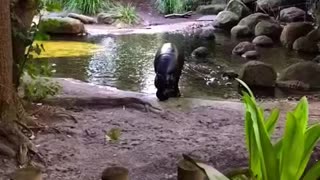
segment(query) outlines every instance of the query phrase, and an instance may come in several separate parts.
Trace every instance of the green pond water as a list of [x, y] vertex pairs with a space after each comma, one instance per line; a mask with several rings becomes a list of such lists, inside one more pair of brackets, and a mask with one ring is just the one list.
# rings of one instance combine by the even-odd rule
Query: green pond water
[[[166, 34], [141, 35], [141, 34], [132, 35], [110, 36], [97, 36], [87, 37], [83, 39], [69, 39], [71, 41], [84, 41], [94, 43], [104, 47], [89, 56], [78, 57], [46, 58], [52, 63], [56, 64], [56, 77], [62, 77], [73, 78], [100, 85], [112, 86], [122, 90], [127, 90], [141, 92], [151, 94], [155, 94], [156, 90], [154, 86], [154, 73], [153, 64], [154, 56], [159, 46], [166, 42], [171, 42], [182, 48], [187, 58], [183, 74], [181, 78], [180, 85], [181, 91], [184, 97], [189, 97], [210, 99], [215, 98], [234, 98], [238, 96], [236, 82], [231, 81], [222, 77], [221, 72], [227, 70], [233, 70], [237, 72], [242, 64], [248, 61], [238, 56], [231, 55], [232, 48], [240, 41], [232, 39], [228, 35], [217, 33], [215, 41], [201, 41], [197, 39], [192, 39], [179, 34]], [[301, 55], [276, 45], [272, 48], [260, 48], [261, 56], [259, 60], [273, 65], [278, 73], [288, 65], [305, 60], [310, 60], [312, 56]], [[190, 55], [193, 49], [201, 46], [206, 46], [210, 51], [209, 63], [196, 63], [191, 60]], [[65, 42], [68, 39], [62, 38]]]

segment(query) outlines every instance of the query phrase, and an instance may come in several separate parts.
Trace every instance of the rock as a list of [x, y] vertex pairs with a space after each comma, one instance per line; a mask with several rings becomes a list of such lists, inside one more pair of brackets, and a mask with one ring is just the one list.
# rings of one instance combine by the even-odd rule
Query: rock
[[252, 33], [249, 28], [248, 26], [240, 25], [236, 25], [238, 26], [234, 26], [231, 30], [231, 35], [234, 37], [247, 37], [252, 35]]
[[118, 18], [118, 17], [112, 14], [104, 13], [99, 13], [97, 16], [97, 20], [99, 24], [107, 24], [109, 25], [114, 23]]
[[229, 30], [239, 22], [239, 18], [235, 13], [228, 11], [223, 11], [219, 13], [218, 14], [215, 21], [214, 20], [214, 24], [213, 22], [214, 27], [223, 29], [228, 30]]
[[79, 14], [73, 13], [69, 13], [67, 17], [68, 17], [80, 20], [82, 23], [87, 24], [95, 24], [96, 22], [96, 20], [94, 18], [87, 16]]
[[254, 33], [255, 27], [259, 22], [263, 20], [265, 21], [269, 21], [273, 22], [274, 21], [269, 15], [261, 13], [256, 13], [252, 14], [246, 17], [239, 21], [238, 25], [243, 26], [247, 26], [250, 30], [253, 35]]
[[260, 54], [255, 50], [250, 50], [252, 51], [248, 51], [243, 54], [242, 55], [243, 58], [250, 60], [255, 60], [259, 58], [260, 56]]
[[227, 70], [222, 72], [222, 77], [227, 77], [229, 79], [234, 79], [238, 77], [239, 75], [233, 70]]
[[43, 32], [51, 34], [79, 34], [86, 33], [84, 25], [82, 22], [76, 19], [71, 18], [67, 17], [62, 18], [58, 17], [45, 17], [47, 18], [42, 18], [41, 22], [39, 25], [39, 27]]
[[320, 71], [320, 64], [318, 64], [314, 62], [300, 62], [295, 64], [291, 65], [282, 71], [279, 76], [277, 81], [280, 82], [302, 82], [299, 84], [303, 84], [312, 88], [317, 88], [317, 90], [320, 86], [320, 75], [319, 77]]
[[192, 53], [192, 57], [198, 60], [200, 59], [204, 59], [208, 57], [209, 53], [209, 52], [208, 48], [201, 46], [203, 47], [199, 47], [195, 49]]
[[309, 32], [306, 36], [308, 38], [314, 41], [318, 41], [316, 42], [320, 41], [320, 29], [313, 29], [313, 30]]
[[293, 44], [297, 38], [307, 35], [313, 28], [313, 27], [311, 23], [303, 22], [292, 22], [294, 23], [290, 23], [285, 26], [281, 34], [280, 39], [281, 43], [286, 47], [291, 49]]
[[241, 55], [248, 51], [256, 50], [256, 49], [255, 45], [247, 41], [243, 41], [245, 42], [241, 42], [233, 49], [232, 54], [239, 55]]
[[202, 29], [199, 34], [199, 38], [207, 40], [213, 40], [215, 39], [215, 35], [214, 30], [213, 28], [205, 28], [207, 29]]
[[197, 8], [197, 12], [200, 14], [207, 15], [215, 15], [222, 11], [226, 8], [226, 4], [215, 4], [211, 5], [201, 5]]
[[240, 18], [242, 18], [249, 15], [250, 13], [251, 15], [251, 10], [240, 0], [231, 0], [227, 5], [226, 9], [224, 10], [229, 11], [234, 13]]
[[317, 42], [310, 39], [305, 36], [299, 38], [294, 42], [293, 46], [293, 50], [295, 50], [299, 52], [310, 53], [315, 53], [319, 52], [319, 48]]
[[305, 18], [306, 12], [303, 10], [299, 8], [295, 7], [291, 7], [283, 9], [280, 12], [280, 18], [279, 16], [280, 21], [287, 22], [292, 22], [303, 21]]
[[61, 12], [49, 12], [46, 14], [45, 14], [43, 18], [47, 18], [58, 17], [62, 18], [63, 17], [67, 17], [68, 13], [68, 12], [63, 11]]
[[253, 39], [252, 43], [258, 46], [272, 46], [273, 44], [273, 40], [267, 36], [263, 35], [259, 36], [257, 36], [257, 37]]
[[272, 10], [270, 11], [277, 9], [279, 6], [280, 8], [281, 2], [281, 0], [257, 0], [257, 7], [260, 9], [267, 11]]
[[239, 79], [243, 80], [247, 85], [252, 86], [259, 86], [270, 87], [274, 86], [276, 81], [277, 75], [274, 69], [271, 65], [258, 61], [250, 61], [248, 62], [242, 66], [241, 71], [240, 69]]
[[312, 62], [320, 63], [320, 55], [316, 56], [313, 60], [312, 58]]
[[275, 40], [278, 40], [280, 36], [282, 31], [282, 27], [278, 24], [273, 22], [263, 21], [262, 21], [258, 23], [255, 28], [255, 36], [265, 35]]

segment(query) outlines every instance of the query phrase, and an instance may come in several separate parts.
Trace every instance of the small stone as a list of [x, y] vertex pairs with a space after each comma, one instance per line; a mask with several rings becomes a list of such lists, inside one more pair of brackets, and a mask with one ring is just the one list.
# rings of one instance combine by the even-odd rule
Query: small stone
[[257, 37], [253, 39], [252, 43], [258, 46], [263, 46], [265, 47], [274, 45], [273, 44], [273, 40], [267, 36], [265, 35], [260, 35], [262, 36], [257, 36]]
[[250, 51], [248, 51], [243, 54], [242, 55], [243, 58], [250, 60], [255, 60], [259, 58], [260, 56], [258, 52], [254, 50]]
[[241, 42], [233, 49], [232, 54], [239, 55], [241, 55], [248, 51], [255, 50], [256, 50], [256, 47], [251, 42], [245, 41], [243, 42]]

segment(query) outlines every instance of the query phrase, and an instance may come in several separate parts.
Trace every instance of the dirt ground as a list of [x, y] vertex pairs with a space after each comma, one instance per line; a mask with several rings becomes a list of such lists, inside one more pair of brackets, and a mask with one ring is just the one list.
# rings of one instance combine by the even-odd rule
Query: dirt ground
[[[102, 170], [113, 165], [119, 165], [128, 168], [130, 172], [130, 180], [175, 180], [177, 175], [176, 163], [180, 159], [182, 154], [188, 154], [198, 159], [206, 162], [225, 172], [234, 168], [247, 166], [247, 155], [244, 140], [244, 132], [243, 105], [238, 101], [230, 102], [222, 101], [191, 100], [180, 98], [161, 103], [156, 106], [163, 108], [162, 112], [156, 113], [124, 107], [104, 108], [100, 106], [83, 107], [70, 106], [66, 109], [56, 108], [43, 108], [37, 111], [36, 116], [40, 122], [50, 127], [37, 133], [34, 142], [47, 164], [43, 169], [46, 180], [99, 180]], [[143, 99], [142, 95], [112, 90], [105, 87], [99, 87], [81, 83], [65, 87], [61, 97], [76, 97], [83, 93], [83, 97], [91, 96], [102, 97], [117, 93], [123, 97], [127, 96], [134, 97], [139, 96]], [[272, 107], [281, 107], [283, 113], [290, 110], [296, 102], [280, 101], [264, 102], [263, 105], [268, 112]], [[0, 179], [5, 180], [7, 175], [15, 169], [13, 162], [0, 157]], [[310, 111], [311, 123], [318, 122], [320, 104], [318, 100], [310, 103]], [[120, 128], [122, 133], [119, 141], [115, 142], [106, 141], [106, 132], [113, 128]], [[57, 117], [54, 111], [60, 110], [75, 117], [76, 121], [67, 118]], [[277, 136], [281, 133], [284, 124], [281, 120], [277, 129]], [[318, 160], [320, 156], [320, 150], [316, 148], [313, 160]], [[196, 101], [195, 105], [190, 105], [191, 101]], [[62, 84], [66, 84], [65, 80]]]

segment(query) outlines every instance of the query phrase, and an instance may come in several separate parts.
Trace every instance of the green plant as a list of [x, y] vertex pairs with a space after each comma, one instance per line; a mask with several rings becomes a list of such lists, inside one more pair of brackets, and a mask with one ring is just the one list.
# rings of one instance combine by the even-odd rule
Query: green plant
[[[307, 170], [306, 168], [313, 150], [320, 138], [320, 124], [316, 124], [308, 127], [308, 103], [306, 97], [302, 98], [293, 111], [287, 113], [285, 127], [283, 136], [275, 143], [272, 143], [271, 138], [279, 117], [279, 109], [274, 109], [266, 119], [262, 108], [258, 106], [253, 94], [247, 85], [241, 80], [237, 79], [248, 92], [243, 92], [243, 100], [246, 108], [245, 121], [245, 127], [246, 143], [249, 154], [249, 173], [247, 172], [246, 179], [267, 180], [314, 180], [320, 177], [320, 162], [316, 163], [311, 169]], [[214, 171], [208, 167], [204, 168], [202, 165], [202, 171]], [[241, 175], [242, 171], [240, 174], [233, 174], [236, 175]]]
[[117, 3], [112, 9], [119, 18], [117, 19], [126, 24], [134, 24], [138, 22], [139, 18], [139, 17], [136, 10], [134, 6], [130, 3], [126, 5], [120, 4], [122, 3]]
[[46, 77], [39, 77], [41, 76], [32, 77], [26, 73], [23, 77], [21, 83], [21, 87], [23, 90], [23, 98], [30, 101], [34, 101], [36, 102], [44, 99], [50, 96], [54, 96], [55, 95], [59, 92], [61, 88], [59, 84], [58, 83], [53, 81]]
[[110, 141], [115, 142], [119, 140], [121, 135], [121, 129], [117, 128], [113, 128], [108, 131], [110, 132], [107, 132], [105, 137], [107, 141]]
[[196, 9], [199, 4], [200, 4], [199, 0], [157, 0], [155, 4], [158, 11], [164, 14], [177, 13], [183, 13], [183, 12], [192, 10]]
[[[108, 7], [108, 3], [107, 4], [105, 0], [67, 0], [69, 1], [65, 2], [65, 6], [67, 10], [75, 11], [79, 11], [81, 13], [89, 15], [93, 15], [99, 13], [99, 11], [100, 11], [107, 8]], [[106, 1], [108, 2], [110, 1]]]

